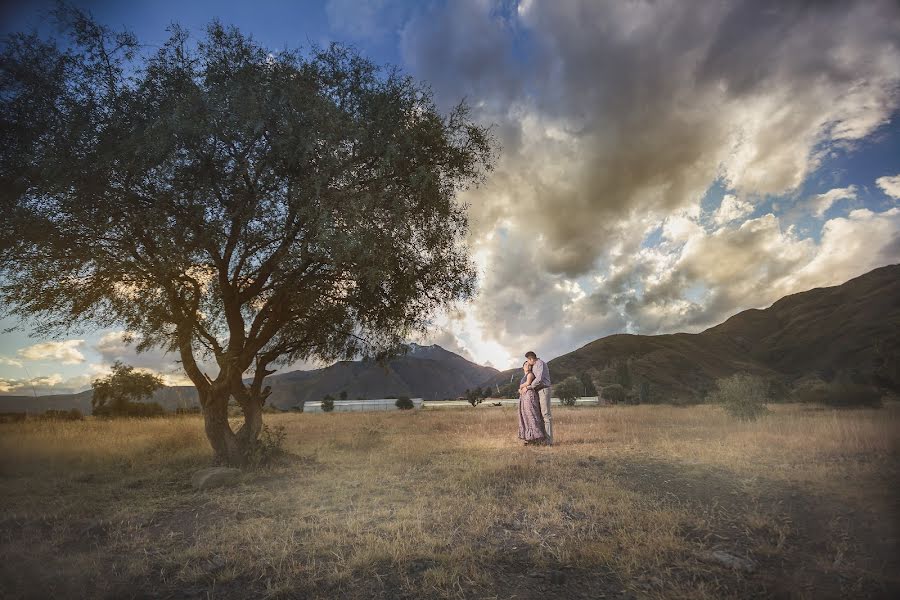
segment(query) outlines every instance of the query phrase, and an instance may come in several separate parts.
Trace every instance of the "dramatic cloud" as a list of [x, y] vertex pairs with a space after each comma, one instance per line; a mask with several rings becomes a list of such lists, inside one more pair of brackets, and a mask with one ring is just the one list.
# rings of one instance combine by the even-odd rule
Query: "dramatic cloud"
[[84, 345], [84, 339], [74, 339], [72, 340], [43, 342], [18, 350], [17, 355], [27, 360], [38, 361], [52, 360], [61, 362], [63, 364], [76, 364], [84, 362], [85, 358], [80, 350]]
[[[402, 30], [400, 50], [414, 73], [429, 81], [446, 106], [465, 95], [485, 123], [493, 123], [503, 148], [500, 162], [486, 185], [464, 197], [471, 207], [473, 247], [490, 261], [472, 312], [485, 333], [517, 356], [519, 348], [538, 346], [547, 355], [614, 331], [653, 333], [704, 324], [770, 298], [762, 286], [771, 278], [782, 282], [772, 289], [789, 294], [802, 285], [818, 285], [845, 269], [808, 271], [806, 278], [790, 272], [834, 260], [826, 243], [781, 230], [777, 215], [744, 221], [768, 195], [791, 197], [826, 158], [848, 152], [887, 122], [897, 107], [900, 84], [900, 10], [893, 1], [845, 3], [722, 2], [689, 12], [681, 2], [519, 2], [518, 7], [475, 0], [443, 4], [409, 21]], [[714, 184], [727, 191], [717, 211], [698, 219], [702, 200]], [[853, 230], [860, 237], [882, 217], [856, 218]], [[813, 210], [820, 216], [840, 198], [824, 195]], [[900, 259], [889, 243], [879, 255], [882, 264]], [[659, 265], [674, 266], [677, 273], [656, 284]], [[653, 234], [668, 236], [663, 250], [645, 242]], [[856, 254], [858, 270], [872, 262]], [[729, 228], [706, 232], [706, 222]]]
[[876, 181], [877, 186], [883, 190], [885, 194], [895, 199], [900, 199], [900, 174], [892, 176], [885, 176], [879, 177]]
[[[459, 0], [406, 5], [388, 0], [329, 0], [324, 10], [335, 34], [381, 47], [394, 42], [407, 71], [432, 86], [438, 106], [445, 111], [465, 97], [479, 122], [491, 124], [501, 146], [500, 159], [484, 185], [460, 198], [470, 206], [470, 241], [479, 270], [479, 295], [459, 312], [437, 316], [429, 341], [500, 368], [516, 365], [528, 348], [550, 358], [607, 334], [697, 331], [745, 308], [765, 306], [785, 294], [837, 283], [881, 265], [900, 261], [898, 208], [866, 204], [871, 178], [846, 180], [840, 160], [883, 133], [900, 106], [900, 8], [894, 0], [839, 2], [760, 0], [724, 0], [691, 11], [680, 0], [610, 1]], [[156, 352], [138, 355], [111, 333], [96, 348], [107, 366], [115, 358], [174, 377], [181, 373], [175, 357]], [[875, 184], [891, 198], [900, 198], [900, 175], [879, 177]]]

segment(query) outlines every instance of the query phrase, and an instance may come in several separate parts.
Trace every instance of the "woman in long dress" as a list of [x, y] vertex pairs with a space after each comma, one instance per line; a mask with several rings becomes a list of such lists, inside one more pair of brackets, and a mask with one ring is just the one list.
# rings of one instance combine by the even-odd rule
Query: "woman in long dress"
[[526, 361], [523, 366], [523, 377], [520, 382], [518, 410], [519, 420], [519, 427], [518, 438], [524, 440], [524, 445], [536, 445], [542, 443], [546, 437], [542, 415], [540, 409], [537, 393], [529, 387], [534, 379], [531, 365]]

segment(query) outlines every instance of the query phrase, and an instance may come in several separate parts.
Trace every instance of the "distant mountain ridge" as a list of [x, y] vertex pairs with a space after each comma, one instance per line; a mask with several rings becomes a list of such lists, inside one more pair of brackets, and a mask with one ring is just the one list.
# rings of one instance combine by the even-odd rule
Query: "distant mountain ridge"
[[[268, 400], [269, 405], [284, 409], [300, 406], [307, 401], [319, 401], [328, 393], [336, 398], [345, 391], [348, 398], [379, 398], [399, 396], [419, 397], [429, 400], [458, 397], [467, 390], [486, 385], [500, 373], [496, 369], [476, 364], [437, 345], [427, 346], [409, 343], [407, 354], [388, 360], [384, 366], [372, 361], [341, 361], [325, 368], [306, 371], [300, 370], [270, 375], [264, 382], [272, 387], [272, 393]], [[88, 390], [81, 393], [37, 396], [0, 396], [0, 412], [22, 412], [39, 413], [49, 409], [64, 410], [77, 408], [87, 415], [91, 412], [92, 391]], [[194, 386], [167, 386], [156, 391], [151, 400], [159, 403], [169, 412], [178, 408], [198, 406], [198, 397]]]
[[[785, 296], [764, 309], [749, 309], [732, 316], [722, 323], [695, 334], [681, 333], [658, 335], [617, 334], [602, 338], [548, 362], [552, 380], [558, 382], [569, 376], [586, 374], [594, 380], [617, 360], [631, 359], [629, 370], [632, 378], [646, 380], [661, 401], [697, 400], [715, 387], [715, 380], [742, 370], [777, 380], [788, 386], [805, 377], [818, 377], [827, 381], [840, 371], [854, 372], [861, 381], [900, 392], [900, 263], [878, 268], [835, 286], [817, 288]], [[512, 371], [505, 371], [495, 381], [506, 382]]]
[[[900, 264], [881, 267], [836, 286], [816, 288], [783, 297], [765, 309], [747, 309], [702, 332], [650, 335], [614, 334], [597, 340], [548, 362], [554, 383], [568, 376], [586, 374], [594, 380], [615, 361], [630, 358], [631, 377], [648, 381], [657, 401], [697, 400], [714, 387], [716, 379], [742, 370], [782, 381], [787, 385], [805, 377], [819, 377], [829, 381], [838, 371], [853, 371], [860, 379], [900, 392]], [[471, 362], [438, 346], [409, 345], [409, 352], [382, 365], [373, 362], [343, 361], [322, 369], [274, 374], [265, 380], [273, 388], [269, 403], [279, 408], [289, 408], [346, 391], [348, 399], [407, 395], [429, 399], [456, 397], [472, 388], [506, 384], [517, 370], [500, 371]], [[90, 412], [91, 390], [75, 394], [32, 396], [0, 396], [0, 412], [41, 412], [48, 409], [78, 408], [86, 414]], [[159, 389], [152, 398], [169, 410], [197, 405], [196, 391], [191, 385]]]

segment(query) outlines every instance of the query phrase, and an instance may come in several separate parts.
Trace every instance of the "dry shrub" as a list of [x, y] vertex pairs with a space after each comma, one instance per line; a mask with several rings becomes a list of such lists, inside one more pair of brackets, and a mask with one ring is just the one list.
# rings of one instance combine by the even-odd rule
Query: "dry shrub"
[[725, 378], [720, 378], [716, 380], [717, 389], [712, 392], [708, 398], [710, 402], [720, 404], [728, 414], [740, 420], [753, 421], [768, 413], [766, 406], [768, 385], [764, 378], [746, 373], [737, 373]]

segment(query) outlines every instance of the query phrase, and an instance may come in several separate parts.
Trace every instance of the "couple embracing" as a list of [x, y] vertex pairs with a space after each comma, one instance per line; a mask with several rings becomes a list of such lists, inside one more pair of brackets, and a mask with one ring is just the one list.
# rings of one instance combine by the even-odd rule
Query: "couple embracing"
[[552, 445], [553, 441], [551, 415], [551, 384], [548, 366], [532, 350], [526, 353], [526, 360], [523, 366], [523, 376], [520, 381], [519, 394], [519, 429], [518, 438], [524, 440], [525, 445]]

